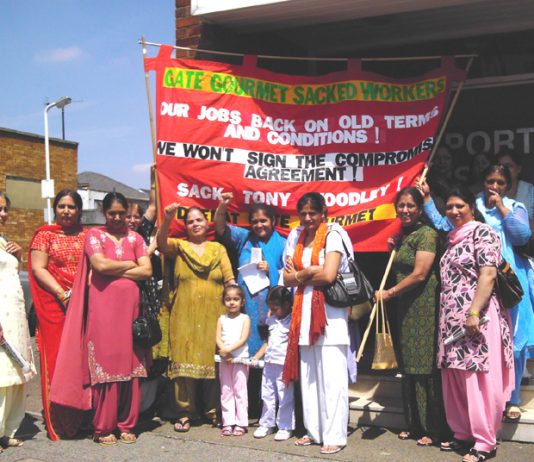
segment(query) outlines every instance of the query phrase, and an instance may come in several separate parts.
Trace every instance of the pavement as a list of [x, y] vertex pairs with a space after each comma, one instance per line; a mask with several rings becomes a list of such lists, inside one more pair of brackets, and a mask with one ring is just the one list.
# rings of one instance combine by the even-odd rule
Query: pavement
[[[137, 443], [128, 445], [120, 443], [111, 447], [103, 447], [93, 442], [91, 437], [53, 442], [47, 438], [41, 416], [40, 386], [38, 377], [31, 381], [27, 389], [27, 413], [18, 435], [26, 441], [21, 448], [9, 448], [0, 455], [0, 462], [65, 461], [91, 462], [140, 461], [164, 461], [197, 462], [210, 461], [241, 462], [286, 461], [290, 462], [317, 461], [350, 461], [373, 462], [381, 461], [408, 462], [461, 462], [462, 454], [440, 452], [438, 447], [417, 447], [414, 440], [400, 441], [395, 433], [383, 428], [349, 425], [348, 446], [336, 455], [320, 455], [318, 446], [298, 447], [294, 445], [295, 438], [282, 442], [275, 442], [272, 435], [260, 440], [252, 437], [255, 422], [251, 421], [250, 432], [242, 437], [223, 437], [218, 429], [206, 424], [192, 427], [188, 433], [176, 433], [170, 423], [155, 418], [141, 422], [137, 429], [139, 436]], [[517, 462], [534, 462], [534, 444], [510, 442], [504, 442], [499, 445], [496, 461]]]

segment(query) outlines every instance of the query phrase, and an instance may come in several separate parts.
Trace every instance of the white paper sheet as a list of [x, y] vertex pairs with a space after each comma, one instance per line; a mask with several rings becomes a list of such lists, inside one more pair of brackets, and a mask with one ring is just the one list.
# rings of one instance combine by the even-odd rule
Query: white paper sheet
[[262, 262], [262, 251], [261, 247], [252, 247], [251, 250], [251, 256], [250, 263], [259, 263], [261, 260]]
[[265, 272], [261, 271], [257, 268], [257, 263], [250, 263], [237, 268], [242, 276], [245, 283], [251, 294], [253, 295], [267, 287], [269, 287], [270, 283], [268, 276]]

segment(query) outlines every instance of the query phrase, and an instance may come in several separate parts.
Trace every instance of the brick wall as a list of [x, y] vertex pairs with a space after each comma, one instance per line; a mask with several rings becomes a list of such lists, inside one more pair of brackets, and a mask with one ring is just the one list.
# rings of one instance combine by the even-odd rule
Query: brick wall
[[[201, 20], [190, 15], [190, 0], [176, 0], [176, 45], [187, 47], [198, 48], [202, 34], [203, 26]], [[176, 58], [194, 58], [196, 53], [194, 52], [183, 50], [176, 50]]]
[[[6, 191], [6, 177], [17, 177], [26, 179], [41, 180], [45, 178], [45, 160], [44, 137], [37, 135], [0, 128], [0, 190]], [[50, 139], [50, 160], [51, 178], [55, 180], [55, 193], [65, 188], [77, 189], [77, 157], [78, 143], [66, 141]], [[36, 228], [44, 223], [43, 209], [33, 210], [17, 208], [17, 204], [13, 202], [6, 227], [2, 231], [10, 239], [17, 242], [23, 247], [24, 255], [24, 267], [26, 267], [26, 256], [30, 240]]]

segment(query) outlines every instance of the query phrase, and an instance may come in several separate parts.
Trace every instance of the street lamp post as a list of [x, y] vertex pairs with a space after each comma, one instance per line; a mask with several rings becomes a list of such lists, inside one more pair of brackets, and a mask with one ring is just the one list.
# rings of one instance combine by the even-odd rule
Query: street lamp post
[[49, 144], [48, 121], [48, 112], [51, 108], [56, 107], [64, 110], [64, 107], [72, 102], [71, 97], [63, 97], [58, 100], [46, 106], [44, 112], [45, 146], [45, 171], [46, 179], [41, 182], [41, 191], [42, 197], [47, 199], [47, 208], [46, 215], [47, 223], [51, 224], [52, 211], [51, 208], [51, 200], [54, 196], [54, 181], [50, 179], [50, 159]]

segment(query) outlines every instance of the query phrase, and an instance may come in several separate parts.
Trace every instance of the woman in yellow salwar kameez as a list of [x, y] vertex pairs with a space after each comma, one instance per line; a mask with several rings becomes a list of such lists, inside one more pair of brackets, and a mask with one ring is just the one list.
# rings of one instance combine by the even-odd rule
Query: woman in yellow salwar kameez
[[[166, 256], [175, 257], [172, 305], [169, 324], [170, 360], [168, 376], [175, 381], [175, 396], [180, 418], [175, 424], [175, 431], [184, 432], [190, 430], [190, 420], [197, 419], [204, 413], [212, 422], [216, 422], [216, 410], [219, 399], [219, 389], [216, 380], [214, 359], [216, 326], [218, 317], [224, 312], [222, 293], [224, 284], [235, 283], [231, 265], [224, 247], [218, 243], [207, 240], [209, 223], [200, 209], [193, 207], [189, 209], [185, 217], [187, 240], [171, 238], [167, 237], [170, 224], [175, 216], [178, 208], [177, 203], [166, 206], [164, 213], [165, 217], [158, 235], [158, 247]], [[198, 391], [203, 405], [203, 412], [197, 408]]]

